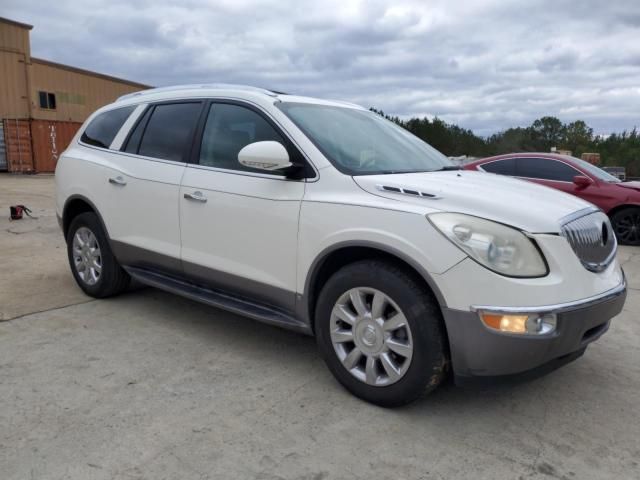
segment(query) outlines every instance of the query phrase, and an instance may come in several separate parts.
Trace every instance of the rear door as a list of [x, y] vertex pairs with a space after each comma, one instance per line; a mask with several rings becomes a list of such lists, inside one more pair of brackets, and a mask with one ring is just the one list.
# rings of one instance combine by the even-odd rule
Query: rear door
[[182, 182], [180, 198], [183, 267], [186, 275], [211, 288], [221, 289], [291, 311], [295, 304], [297, 243], [299, 211], [305, 188], [304, 180], [291, 180], [276, 172], [270, 173], [246, 167], [238, 163], [238, 152], [245, 146], [253, 142], [271, 140], [283, 143], [293, 159], [292, 146], [278, 126], [263, 112], [252, 106], [237, 102], [214, 102], [207, 107], [206, 118], [201, 127], [202, 135], [194, 153], [193, 163], [187, 166]]
[[112, 147], [119, 147], [120, 151], [109, 150], [109, 158], [103, 180], [107, 184], [106, 207], [103, 215], [115, 253], [120, 262], [126, 265], [159, 269], [169, 273], [181, 274], [180, 255], [179, 200], [180, 183], [192, 145], [193, 137], [202, 106], [200, 101], [176, 101], [148, 105], [137, 111], [137, 117], [131, 129], [124, 127]]

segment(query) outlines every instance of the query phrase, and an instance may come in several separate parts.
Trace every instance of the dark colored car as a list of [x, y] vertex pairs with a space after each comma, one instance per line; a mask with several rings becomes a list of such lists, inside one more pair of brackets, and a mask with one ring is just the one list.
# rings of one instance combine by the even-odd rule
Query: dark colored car
[[610, 218], [619, 243], [629, 245], [640, 245], [640, 181], [622, 181], [594, 165], [574, 157], [549, 153], [519, 153], [491, 157], [475, 161], [464, 165], [464, 169], [481, 171], [521, 178], [527, 180], [570, 193], [594, 204], [606, 213]]

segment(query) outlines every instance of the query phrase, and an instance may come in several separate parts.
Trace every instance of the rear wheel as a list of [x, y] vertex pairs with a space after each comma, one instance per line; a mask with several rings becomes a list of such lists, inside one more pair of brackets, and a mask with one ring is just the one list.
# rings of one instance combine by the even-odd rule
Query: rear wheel
[[102, 298], [118, 294], [128, 287], [130, 280], [129, 276], [118, 263], [111, 250], [105, 233], [96, 214], [87, 211], [75, 217], [71, 222], [67, 235], [67, 249], [69, 262], [74, 278], [82, 290], [91, 297]]
[[617, 239], [620, 244], [627, 245], [640, 245], [640, 207], [629, 207], [618, 211], [611, 218], [611, 223]]
[[429, 292], [411, 276], [393, 264], [379, 261], [362, 261], [347, 266], [337, 272], [327, 281], [318, 299], [315, 321], [317, 342], [329, 368], [340, 383], [356, 396], [375, 404], [388, 407], [403, 405], [436, 388], [444, 376], [446, 363], [446, 340], [439, 307]]

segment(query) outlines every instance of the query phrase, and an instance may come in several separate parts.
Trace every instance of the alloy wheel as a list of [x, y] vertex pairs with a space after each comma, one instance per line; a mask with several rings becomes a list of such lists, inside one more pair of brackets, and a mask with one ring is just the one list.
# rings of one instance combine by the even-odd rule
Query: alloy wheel
[[387, 386], [400, 380], [407, 373], [413, 353], [413, 343], [410, 328], [405, 316], [399, 307], [389, 296], [378, 290], [366, 287], [357, 287], [349, 290], [339, 297], [332, 310], [330, 322], [330, 334], [334, 349], [343, 366], [353, 376], [371, 386]]
[[96, 237], [92, 231], [86, 227], [79, 227], [74, 236], [72, 248], [74, 265], [77, 273], [81, 280], [88, 285], [94, 285], [99, 281], [102, 270], [102, 260], [100, 248]]
[[636, 244], [640, 243], [640, 209], [634, 209], [616, 217], [615, 225], [613, 225], [616, 236], [623, 242], [629, 244]]

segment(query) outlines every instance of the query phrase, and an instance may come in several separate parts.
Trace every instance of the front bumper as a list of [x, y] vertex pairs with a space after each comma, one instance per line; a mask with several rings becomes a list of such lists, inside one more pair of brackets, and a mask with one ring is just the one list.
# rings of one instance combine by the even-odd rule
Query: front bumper
[[479, 380], [509, 380], [519, 377], [531, 378], [543, 374], [579, 357], [584, 351], [588, 344], [596, 340], [608, 330], [611, 319], [622, 310], [626, 297], [626, 283], [624, 280], [619, 286], [600, 295], [577, 302], [539, 307], [507, 308], [493, 307], [478, 307], [473, 310], [489, 310], [514, 313], [525, 312], [556, 313], [557, 317], [557, 326], [555, 331], [549, 335], [531, 336], [508, 334], [492, 331], [484, 325], [476, 311], [464, 311], [445, 308], [443, 313], [448, 333], [453, 371], [458, 384], [475, 383]]

